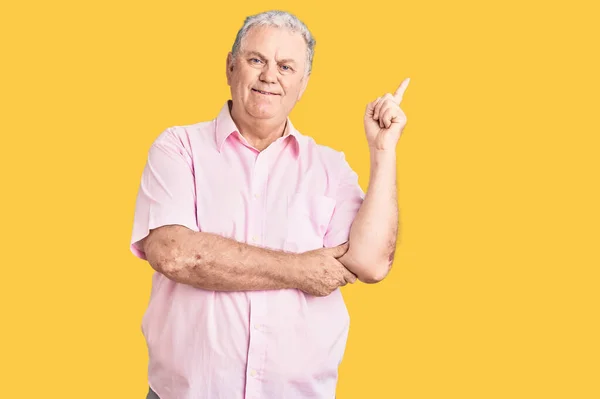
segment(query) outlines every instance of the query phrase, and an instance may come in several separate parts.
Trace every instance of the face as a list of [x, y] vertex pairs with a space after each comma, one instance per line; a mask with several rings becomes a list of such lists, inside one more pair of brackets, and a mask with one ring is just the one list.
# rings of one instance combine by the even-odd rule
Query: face
[[227, 59], [227, 80], [231, 90], [234, 112], [241, 118], [269, 119], [277, 122], [284, 121], [302, 95], [308, 82], [308, 78], [306, 74], [307, 60], [307, 47], [302, 35], [274, 27], [256, 27], [250, 29], [242, 41], [240, 50], [234, 61], [230, 52]]

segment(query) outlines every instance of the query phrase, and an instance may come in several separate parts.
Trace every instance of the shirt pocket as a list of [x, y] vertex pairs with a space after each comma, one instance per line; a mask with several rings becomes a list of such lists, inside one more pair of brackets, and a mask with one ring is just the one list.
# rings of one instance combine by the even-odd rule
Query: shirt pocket
[[336, 204], [335, 199], [324, 195], [305, 193], [295, 193], [287, 196], [287, 220], [285, 246], [284, 249], [293, 252], [303, 252], [323, 247], [324, 238]]

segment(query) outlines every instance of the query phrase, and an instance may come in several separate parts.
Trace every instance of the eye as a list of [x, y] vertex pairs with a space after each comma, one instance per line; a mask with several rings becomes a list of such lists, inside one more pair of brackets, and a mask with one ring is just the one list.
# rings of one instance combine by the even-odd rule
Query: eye
[[281, 69], [285, 71], [292, 71], [293, 69], [288, 65], [281, 65]]
[[252, 58], [251, 57], [250, 62], [255, 64], [260, 63], [261, 63], [261, 60], [260, 60], [256, 58]]

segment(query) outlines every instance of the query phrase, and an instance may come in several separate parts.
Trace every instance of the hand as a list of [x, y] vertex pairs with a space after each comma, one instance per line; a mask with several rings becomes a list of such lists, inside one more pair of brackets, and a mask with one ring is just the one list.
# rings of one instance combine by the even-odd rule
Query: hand
[[326, 296], [330, 294], [339, 287], [356, 281], [356, 276], [347, 269], [337, 259], [344, 255], [349, 248], [349, 244], [346, 243], [336, 247], [318, 249], [299, 254], [297, 258], [298, 263], [301, 274], [299, 289], [308, 294], [316, 296]]
[[379, 150], [394, 150], [407, 121], [406, 117], [400, 106], [404, 93], [410, 81], [410, 78], [405, 78], [393, 95], [388, 93], [372, 102], [367, 105], [364, 120], [365, 131], [367, 138], [369, 148]]

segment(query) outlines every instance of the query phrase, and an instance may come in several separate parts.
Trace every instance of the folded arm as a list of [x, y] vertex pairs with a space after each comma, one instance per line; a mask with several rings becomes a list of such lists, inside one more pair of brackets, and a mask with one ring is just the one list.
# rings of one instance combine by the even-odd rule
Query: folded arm
[[296, 253], [266, 249], [246, 244], [214, 234], [194, 231], [179, 225], [165, 225], [151, 231], [141, 244], [146, 257], [152, 268], [174, 281], [207, 290], [220, 291], [250, 291], [254, 290], [299, 289], [308, 294], [319, 296], [327, 295], [340, 286], [354, 282], [356, 278], [337, 260], [349, 249], [347, 244], [325, 249]]
[[208, 290], [228, 291], [260, 290], [294, 288], [298, 286], [299, 276], [296, 259], [297, 254], [260, 248], [235, 241], [216, 234], [193, 231], [183, 226], [169, 225], [151, 231], [142, 244], [148, 261], [153, 268], [172, 280]]

